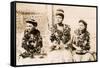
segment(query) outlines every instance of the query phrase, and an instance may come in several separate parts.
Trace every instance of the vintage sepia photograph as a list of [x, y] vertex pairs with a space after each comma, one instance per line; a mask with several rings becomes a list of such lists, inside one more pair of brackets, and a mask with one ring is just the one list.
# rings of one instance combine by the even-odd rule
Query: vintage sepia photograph
[[90, 62], [97, 61], [97, 21], [97, 7], [95, 6], [90, 6], [72, 5], [54, 4], [38, 3], [16, 2], [16, 42], [16, 65], [31, 65], [46, 64], [50, 64], [65, 63], [69, 63], [86, 62]]

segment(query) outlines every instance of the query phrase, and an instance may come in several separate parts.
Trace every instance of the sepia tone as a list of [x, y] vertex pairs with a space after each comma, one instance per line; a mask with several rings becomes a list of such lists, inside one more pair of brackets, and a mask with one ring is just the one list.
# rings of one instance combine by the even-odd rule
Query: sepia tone
[[[90, 48], [89, 52], [92, 53], [93, 53], [93, 60], [90, 61], [95, 61], [97, 59], [96, 56], [96, 8], [88, 7], [81, 7], [71, 6], [55, 5], [39, 4], [33, 4], [21, 3], [17, 3], [16, 6], [16, 32], [17, 30], [16, 35], [16, 55], [17, 65], [22, 65], [39, 64], [56, 63], [73, 62], [74, 62], [73, 59], [74, 57], [69, 48], [68, 50], [67, 50], [62, 47], [62, 48], [63, 49], [59, 50], [50, 51], [50, 46], [51, 48], [52, 44], [50, 40], [51, 30], [53, 24], [55, 24], [55, 14], [58, 12], [55, 10], [60, 9], [64, 10], [64, 18], [63, 23], [69, 25], [69, 26], [71, 29], [70, 33], [72, 38], [73, 34], [74, 36], [74, 32], [78, 27], [78, 23], [80, 19], [81, 21], [81, 19], [86, 21], [87, 23], [87, 29], [90, 34]], [[42, 59], [41, 57], [40, 59], [41, 55], [37, 55], [33, 56], [36, 58], [23, 58], [19, 56], [19, 55], [25, 51], [26, 50], [22, 48], [22, 39], [24, 35], [25, 25], [26, 27], [26, 21], [30, 19], [34, 19], [37, 23], [38, 24], [36, 28], [39, 30], [42, 38], [43, 48], [42, 46], [41, 51], [42, 51], [47, 55], [44, 55]], [[62, 43], [61, 45], [63, 45]], [[87, 58], [86, 56], [85, 58]], [[83, 61], [85, 61], [84, 59]], [[88, 59], [87, 61], [89, 61]], [[77, 57], [76, 58], [77, 60]]]

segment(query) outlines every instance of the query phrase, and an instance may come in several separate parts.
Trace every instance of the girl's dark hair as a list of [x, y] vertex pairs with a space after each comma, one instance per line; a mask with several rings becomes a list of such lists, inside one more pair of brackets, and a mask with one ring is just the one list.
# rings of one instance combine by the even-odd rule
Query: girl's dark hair
[[61, 16], [62, 18], [63, 20], [64, 18], [64, 14], [61, 13], [57, 13], [56, 16]]
[[87, 27], [87, 23], [83, 20], [79, 20], [79, 23], [83, 23], [85, 27], [86, 29]]
[[86, 28], [82, 31], [85, 32], [87, 29], [87, 23], [83, 20], [79, 20], [79, 23], [83, 23], [85, 27]]

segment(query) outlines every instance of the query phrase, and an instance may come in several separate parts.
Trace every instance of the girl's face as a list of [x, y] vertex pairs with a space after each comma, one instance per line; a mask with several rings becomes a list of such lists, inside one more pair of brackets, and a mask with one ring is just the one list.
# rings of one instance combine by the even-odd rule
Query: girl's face
[[85, 29], [85, 25], [81, 22], [79, 24], [79, 30], [84, 30]]
[[35, 27], [31, 24], [30, 23], [26, 23], [26, 30], [29, 32]]
[[58, 14], [55, 18], [56, 23], [54, 24], [61, 23], [63, 21], [62, 17], [59, 15]]

